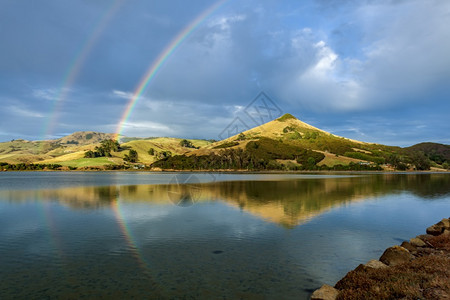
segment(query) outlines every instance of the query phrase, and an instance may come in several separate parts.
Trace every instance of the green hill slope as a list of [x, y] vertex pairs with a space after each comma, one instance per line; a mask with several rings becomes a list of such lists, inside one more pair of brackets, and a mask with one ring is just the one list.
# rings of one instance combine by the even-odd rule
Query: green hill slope
[[437, 143], [425, 142], [426, 143], [421, 143], [405, 148], [406, 150], [414, 152], [421, 152], [431, 160], [438, 164], [442, 164], [447, 162], [447, 164], [450, 163], [450, 145], [446, 145]]
[[[342, 137], [332, 134], [301, 121], [288, 113], [279, 118], [226, 139], [214, 143], [204, 140], [188, 140], [182, 144], [183, 139], [166, 137], [152, 138], [137, 138], [121, 137], [122, 144], [114, 151], [110, 150], [106, 156], [97, 151], [103, 141], [115, 138], [113, 134], [88, 131], [77, 132], [55, 140], [39, 141], [14, 140], [0, 144], [0, 163], [19, 164], [17, 163], [55, 164], [73, 168], [106, 167], [117, 166], [121, 168], [134, 166], [125, 160], [131, 152], [136, 153], [138, 158], [134, 164], [150, 166], [155, 169], [198, 170], [364, 170], [428, 170], [432, 166], [435, 170], [448, 168], [450, 160], [450, 146], [433, 143], [423, 143], [405, 148], [363, 142]], [[98, 152], [91, 158], [85, 158], [86, 151]]]
[[193, 151], [185, 155], [167, 158], [153, 164], [154, 167], [166, 169], [237, 169], [258, 170], [262, 169], [297, 170], [305, 169], [310, 170], [345, 170], [406, 169], [429, 169], [429, 166], [419, 152], [402, 148], [358, 141], [338, 136], [319, 129], [301, 121], [288, 113], [279, 118], [226, 139], [214, 143], [202, 149]]

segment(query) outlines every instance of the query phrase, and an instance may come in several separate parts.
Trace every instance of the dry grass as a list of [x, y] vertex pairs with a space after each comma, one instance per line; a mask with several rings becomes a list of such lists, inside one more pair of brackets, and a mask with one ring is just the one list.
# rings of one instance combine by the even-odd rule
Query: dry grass
[[436, 237], [428, 237], [426, 241], [436, 248], [426, 248], [418, 250], [418, 257], [412, 261], [398, 266], [381, 269], [364, 268], [350, 272], [341, 280], [336, 284], [336, 288], [341, 290], [338, 299], [450, 299], [450, 235], [441, 235]]
[[430, 244], [435, 248], [440, 250], [444, 250], [450, 252], [450, 234], [442, 234], [438, 236], [432, 236], [427, 238], [426, 241]]
[[450, 297], [450, 258], [445, 256], [430, 255], [415, 259], [410, 263], [384, 269], [366, 269], [362, 271], [351, 271], [340, 281], [336, 284], [336, 288], [341, 290], [338, 299], [443, 299]]
[[[85, 160], [84, 155], [86, 150], [94, 150], [95, 146], [98, 146], [100, 141], [106, 139], [113, 138], [115, 134], [108, 134], [92, 132], [76, 132], [72, 134], [57, 140], [47, 141], [38, 141], [34, 142], [22, 140], [16, 140], [0, 143], [0, 162], [5, 162], [13, 164], [20, 163], [39, 163], [52, 164], [56, 163], [68, 166], [75, 166], [82, 167], [89, 166], [91, 161], [92, 166], [99, 166], [109, 164], [121, 163], [124, 156], [129, 151], [113, 152], [113, 158], [106, 160]], [[148, 164], [154, 162], [156, 158], [148, 154], [148, 150], [151, 148], [158, 152], [163, 151], [170, 151], [174, 155], [186, 153], [194, 149], [181, 147], [179, 138], [163, 138], [141, 139], [143, 140], [133, 140], [122, 144], [123, 147], [136, 150], [139, 156], [139, 162]], [[199, 147], [205, 147], [211, 143], [205, 140], [196, 140], [190, 139], [194, 146]]]
[[339, 164], [343, 165], [347, 165], [351, 163], [351, 162], [356, 163], [363, 161], [364, 163], [364, 160], [351, 158], [343, 156], [338, 156], [334, 154], [316, 150], [317, 152], [321, 152], [325, 155], [324, 159], [318, 163], [319, 166], [324, 165], [328, 165], [326, 166], [332, 167]]
[[[173, 155], [177, 155], [184, 154], [188, 152], [193, 151], [193, 149], [180, 146], [182, 139], [178, 138], [166, 138], [157, 138], [145, 140], [136, 140], [128, 142], [123, 144], [122, 147], [130, 147], [138, 152], [139, 162], [148, 164], [153, 163], [156, 159], [156, 157], [148, 154], [148, 150], [152, 148], [157, 152], [166, 151], [170, 151]], [[190, 139], [194, 146], [203, 148], [211, 143], [204, 140], [198, 140]], [[122, 157], [129, 152], [127, 151], [119, 152], [115, 152], [114, 155], [118, 157]]]

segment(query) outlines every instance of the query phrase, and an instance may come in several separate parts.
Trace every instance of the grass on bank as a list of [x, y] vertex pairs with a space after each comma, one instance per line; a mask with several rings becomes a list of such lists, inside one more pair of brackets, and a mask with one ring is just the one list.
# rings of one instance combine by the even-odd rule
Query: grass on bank
[[57, 163], [63, 166], [78, 167], [76, 168], [82, 167], [86, 167], [110, 165], [116, 164], [116, 163], [113, 158], [105, 157], [99, 157], [95, 158], [81, 158], [73, 160], [59, 162]]
[[336, 288], [340, 290], [338, 299], [427, 299], [447, 299], [450, 295], [450, 235], [441, 235], [439, 236], [430, 238], [428, 242], [441, 251], [441, 255], [437, 255], [431, 254], [416, 258], [409, 263], [383, 269], [368, 269], [364, 271], [351, 271], [341, 280], [336, 284]]

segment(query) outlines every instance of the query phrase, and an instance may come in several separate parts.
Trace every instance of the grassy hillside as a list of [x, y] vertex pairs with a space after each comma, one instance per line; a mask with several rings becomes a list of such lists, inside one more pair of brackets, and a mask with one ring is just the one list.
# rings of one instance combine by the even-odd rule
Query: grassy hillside
[[[193, 150], [192, 148], [181, 147], [180, 142], [184, 139], [177, 138], [172, 138], [164, 137], [160, 138], [154, 138], [146, 140], [135, 140], [121, 144], [121, 147], [125, 149], [119, 153], [113, 153], [122, 159], [127, 152], [126, 149], [133, 149], [138, 152], [139, 162], [146, 164], [150, 164], [158, 160], [158, 153], [164, 152], [169, 152], [173, 155], [185, 154]], [[210, 144], [210, 142], [203, 140], [188, 140], [196, 147], [204, 147]], [[149, 151], [153, 147], [155, 154], [150, 156]]]
[[[79, 167], [114, 165], [119, 165], [124, 163], [123, 158], [128, 154], [130, 149], [137, 151], [138, 155], [138, 159], [137, 163], [149, 165], [159, 159], [158, 154], [165, 152], [174, 155], [184, 154], [192, 150], [191, 148], [182, 147], [179, 143], [183, 140], [179, 138], [167, 138], [163, 138], [139, 139], [120, 144], [120, 150], [111, 152], [112, 157], [107, 157], [85, 158], [85, 152], [89, 150], [95, 151], [95, 147], [101, 146], [99, 142], [82, 146], [74, 146], [54, 149], [52, 154], [60, 154], [40, 161], [40, 163], [51, 164], [60, 164], [64, 166]], [[195, 147], [203, 147], [211, 143], [204, 140], [190, 140]], [[154, 149], [154, 155], [149, 154], [150, 149]]]
[[81, 132], [76, 132], [69, 135], [53, 141], [55, 143], [64, 146], [78, 146], [95, 144], [107, 139], [115, 139], [115, 134], [108, 133], [104, 133], [89, 131], [79, 131]]
[[[152, 166], [167, 169], [240, 169], [280, 169], [295, 170], [302, 169], [315, 170], [320, 169], [351, 170], [378, 169], [393, 169], [404, 170], [409, 169], [426, 170], [430, 168], [430, 160], [419, 151], [415, 150], [358, 141], [338, 136], [319, 129], [301, 121], [289, 114], [285, 114], [280, 118], [238, 134], [229, 138], [211, 144], [202, 149], [189, 152], [185, 155], [166, 158]], [[225, 156], [231, 157], [226, 161]], [[438, 168], [442, 165], [433, 165]]]
[[45, 159], [53, 157], [48, 153], [59, 147], [52, 143], [45, 141], [37, 141], [17, 140], [13, 140], [9, 142], [0, 143], [0, 162], [17, 163], [28, 163]]
[[450, 145], [446, 145], [437, 143], [425, 142], [427, 143], [420, 143], [404, 149], [413, 152], [421, 152], [431, 160], [436, 163], [441, 165], [445, 163], [450, 164]]
[[[215, 169], [280, 170], [364, 170], [368, 169], [403, 170], [447, 169], [450, 161], [450, 146], [433, 143], [423, 143], [405, 148], [363, 142], [345, 138], [327, 132], [303, 122], [288, 113], [279, 118], [226, 139], [212, 143], [206, 140], [188, 140], [182, 144], [183, 139], [166, 137], [153, 138], [136, 138], [120, 137], [121, 143], [105, 153], [100, 150], [102, 142], [114, 138], [113, 134], [101, 133], [90, 131], [77, 132], [55, 140], [39, 141], [14, 140], [0, 144], [0, 162], [12, 164], [26, 163], [55, 164], [75, 168], [109, 166], [130, 167], [130, 162], [165, 169], [182, 169], [211, 170]], [[137, 161], [130, 159], [131, 153], [138, 156]], [[90, 151], [92, 158], [86, 158], [85, 154]]]

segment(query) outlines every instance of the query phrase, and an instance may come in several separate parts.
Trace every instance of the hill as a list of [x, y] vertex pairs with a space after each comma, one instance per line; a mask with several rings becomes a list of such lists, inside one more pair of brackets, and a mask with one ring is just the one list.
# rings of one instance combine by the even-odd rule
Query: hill
[[115, 134], [107, 133], [103, 133], [91, 131], [79, 131], [81, 132], [76, 132], [56, 140], [49, 141], [58, 144], [62, 146], [70, 146], [79, 145], [77, 146], [99, 143], [104, 140], [111, 139], [115, 138]]
[[[136, 138], [121, 136], [122, 143], [112, 149], [102, 150], [102, 141], [113, 140], [114, 134], [87, 131], [77, 132], [55, 140], [37, 141], [15, 140], [0, 144], [0, 163], [17, 164], [52, 164], [54, 169], [62, 166], [81, 169], [90, 168], [108, 169], [145, 167], [154, 169], [187, 170], [383, 170], [411, 170], [446, 169], [450, 160], [450, 146], [433, 143], [423, 143], [405, 148], [358, 141], [335, 135], [305, 123], [288, 113], [281, 117], [223, 140], [212, 143], [205, 140], [189, 140], [168, 137]], [[27, 166], [20, 166], [21, 170]], [[42, 165], [38, 168], [46, 168]], [[134, 158], [130, 159], [131, 154]]]
[[103, 140], [113, 138], [113, 134], [100, 133], [91, 131], [86, 131], [82, 132], [76, 132], [67, 136], [54, 140], [34, 141], [30, 141], [19, 139], [8, 142], [0, 143], [0, 162], [17, 163], [34, 163], [48, 161], [61, 156], [78, 152], [83, 152], [91, 148], [90, 145], [97, 144]]
[[[190, 151], [192, 148], [184, 147], [179, 144], [184, 139], [163, 137], [157, 138], [135, 138], [121, 137], [125, 142], [121, 144], [119, 151], [111, 151], [111, 157], [105, 157], [85, 158], [86, 151], [95, 151], [96, 147], [99, 147], [102, 141], [114, 138], [114, 134], [89, 131], [84, 131], [71, 134], [58, 139], [41, 141], [14, 140], [9, 142], [0, 143], [0, 162], [11, 164], [57, 164], [63, 166], [77, 168], [96, 167], [122, 165], [125, 163], [123, 159], [130, 149], [137, 151], [140, 164], [150, 164], [166, 155], [172, 155], [183, 154]], [[193, 147], [200, 148], [211, 143], [205, 140], [189, 140]], [[153, 149], [153, 155], [148, 154], [150, 149]]]
[[155, 163], [151, 166], [166, 169], [194, 169], [198, 170], [211, 169], [278, 170], [368, 170], [397, 169], [401, 170], [412, 169], [422, 170], [429, 169], [429, 160], [423, 157], [420, 151], [405, 149], [398, 147], [363, 142], [342, 137], [332, 134], [301, 121], [288, 113], [279, 118], [228, 138], [211, 144], [201, 149], [192, 151], [184, 155], [166, 158]]
[[[164, 138], [134, 139], [128, 142], [122, 143], [119, 150], [111, 152], [111, 157], [107, 157], [85, 158], [85, 154], [87, 150], [95, 151], [95, 147], [100, 146], [100, 143], [89, 144], [85, 147], [73, 148], [73, 152], [65, 154], [64, 155], [42, 161], [41, 163], [52, 164], [60, 164], [64, 166], [79, 167], [118, 165], [123, 165], [125, 156], [129, 154], [129, 150], [133, 150], [137, 152], [139, 164], [150, 164], [158, 160], [167, 156], [184, 154], [190, 151], [190, 148], [182, 147], [179, 143], [184, 139], [176, 138], [170, 138], [162, 137]], [[188, 140], [196, 147], [201, 147], [210, 143], [203, 140]], [[153, 149], [153, 154], [150, 154], [150, 149]]]
[[442, 164], [446, 162], [450, 162], [450, 145], [439, 144], [439, 143], [424, 142], [405, 148], [406, 150], [414, 152], [421, 152], [431, 160], [438, 164]]

